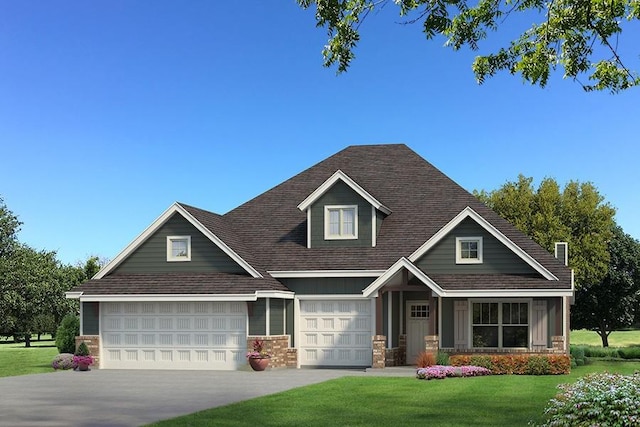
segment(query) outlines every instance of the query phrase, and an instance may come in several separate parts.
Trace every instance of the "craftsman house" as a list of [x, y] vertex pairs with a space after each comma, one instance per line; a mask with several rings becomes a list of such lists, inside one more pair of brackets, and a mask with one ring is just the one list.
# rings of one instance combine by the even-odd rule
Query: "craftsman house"
[[554, 257], [405, 145], [351, 146], [223, 215], [179, 203], [171, 206], [94, 277], [66, 295], [81, 302], [81, 338], [89, 343], [102, 368], [159, 369], [236, 369], [246, 364], [245, 354], [253, 338], [260, 337], [272, 354], [272, 367], [378, 367], [412, 363], [420, 351], [481, 352], [568, 353], [569, 301], [573, 294], [572, 272], [567, 266], [567, 244], [557, 243]]

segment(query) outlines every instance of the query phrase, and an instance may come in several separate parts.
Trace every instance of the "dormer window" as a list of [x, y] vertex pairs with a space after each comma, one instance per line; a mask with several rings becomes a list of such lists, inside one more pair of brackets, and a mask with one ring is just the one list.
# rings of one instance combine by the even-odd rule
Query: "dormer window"
[[482, 237], [456, 237], [456, 264], [481, 264], [483, 261], [483, 252]]
[[167, 261], [170, 262], [191, 261], [191, 240], [190, 236], [167, 236]]
[[325, 206], [325, 240], [350, 239], [358, 239], [358, 209], [357, 205], [343, 205], [341, 206]]

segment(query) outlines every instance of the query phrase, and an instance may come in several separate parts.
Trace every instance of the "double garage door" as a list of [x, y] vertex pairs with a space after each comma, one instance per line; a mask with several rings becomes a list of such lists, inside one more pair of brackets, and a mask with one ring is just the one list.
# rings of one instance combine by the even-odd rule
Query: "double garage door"
[[339, 300], [300, 300], [299, 350], [298, 354], [300, 366], [318, 366], [367, 367], [372, 365], [372, 314], [371, 301], [367, 299]]
[[246, 303], [242, 302], [123, 302], [121, 303], [101, 303], [101, 325], [103, 341], [102, 364], [103, 368], [122, 369], [192, 369], [231, 370], [245, 364], [247, 312]]

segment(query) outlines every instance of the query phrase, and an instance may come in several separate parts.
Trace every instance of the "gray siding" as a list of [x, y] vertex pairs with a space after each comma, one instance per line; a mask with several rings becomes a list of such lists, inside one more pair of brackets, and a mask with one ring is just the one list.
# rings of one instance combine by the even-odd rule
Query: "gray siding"
[[297, 294], [309, 295], [320, 294], [360, 294], [366, 287], [372, 283], [375, 278], [366, 277], [364, 278], [284, 278], [279, 280], [282, 284]]
[[[178, 272], [220, 272], [240, 274], [247, 274], [245, 270], [219, 248], [179, 214], [175, 214], [116, 268], [113, 274], [124, 273]], [[179, 262], [167, 262], [167, 236], [191, 236], [191, 261]]]
[[442, 347], [447, 348], [454, 348], [454, 303], [455, 299], [449, 298], [443, 298], [442, 301], [442, 314], [441, 312], [442, 324], [441, 334]]
[[83, 302], [82, 311], [82, 329], [81, 334], [86, 335], [99, 335], [99, 302]]
[[264, 336], [266, 333], [266, 299], [259, 299], [254, 302], [249, 302], [249, 335], [253, 335]]
[[[536, 274], [536, 271], [478, 224], [471, 219], [467, 218], [418, 260], [415, 264], [428, 274]], [[483, 239], [483, 264], [456, 264], [456, 237], [475, 237], [480, 235]]]
[[[371, 205], [354, 191], [346, 184], [341, 181], [339, 181], [316, 201], [311, 207], [311, 247], [371, 247], [372, 243], [371, 232], [372, 222]], [[328, 205], [358, 205], [358, 239], [350, 240], [325, 240], [324, 235], [324, 207]]]
[[283, 335], [285, 330], [284, 325], [285, 317], [285, 300], [280, 299], [276, 299], [270, 298], [270, 335]]
[[286, 327], [285, 334], [290, 336], [291, 343], [291, 347], [295, 347], [294, 336], [294, 304], [293, 300], [285, 300], [285, 309]]

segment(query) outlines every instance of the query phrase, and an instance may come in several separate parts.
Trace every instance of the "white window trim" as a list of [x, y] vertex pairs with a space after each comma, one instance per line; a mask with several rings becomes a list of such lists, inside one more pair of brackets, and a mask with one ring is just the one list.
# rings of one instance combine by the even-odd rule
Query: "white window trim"
[[[324, 208], [324, 236], [325, 240], [354, 240], [358, 239], [358, 205], [325, 205]], [[354, 234], [345, 236], [346, 235], [334, 235], [330, 234], [330, 226], [329, 222], [330, 218], [329, 212], [332, 210], [345, 210], [348, 209], [354, 209]], [[342, 229], [342, 215], [340, 221], [340, 226]]]
[[[479, 236], [474, 236], [472, 237], [456, 237], [456, 264], [483, 264], [483, 238]], [[477, 242], [478, 258], [461, 258], [461, 242]]]
[[[468, 347], [475, 350], [497, 349], [501, 350], [506, 349], [510, 350], [515, 349], [530, 349], [532, 341], [532, 328], [533, 298], [517, 298], [515, 299], [468, 299], [469, 304], [468, 308], [469, 312], [468, 321], [469, 335], [469, 340]], [[527, 323], [528, 333], [528, 347], [503, 347], [503, 339], [502, 332], [503, 326], [502, 311], [501, 304], [504, 303], [528, 303], [528, 309]], [[473, 329], [474, 325], [473, 320], [473, 303], [498, 303], [498, 325], [494, 325], [498, 327], [498, 347], [473, 347]]]
[[[191, 261], [191, 236], [167, 236], [167, 262], [182, 262]], [[174, 257], [172, 254], [172, 241], [186, 240], [187, 246], [187, 256], [181, 257]]]

